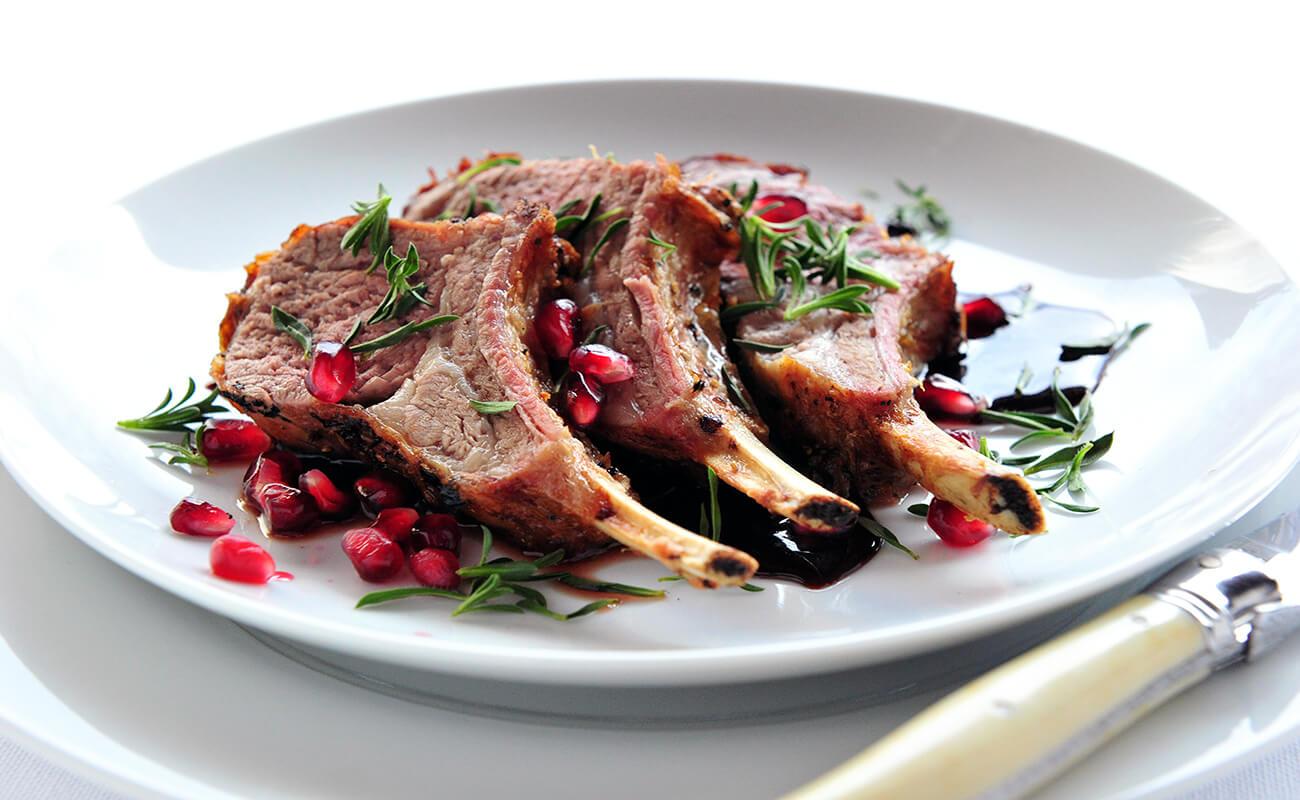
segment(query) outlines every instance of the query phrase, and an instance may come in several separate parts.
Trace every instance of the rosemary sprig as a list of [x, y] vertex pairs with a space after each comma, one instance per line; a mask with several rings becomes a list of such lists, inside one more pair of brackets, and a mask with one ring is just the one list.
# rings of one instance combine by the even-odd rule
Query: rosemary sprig
[[408, 280], [418, 272], [420, 267], [419, 255], [414, 243], [409, 243], [405, 256], [399, 257], [390, 245], [383, 257], [389, 287], [384, 297], [366, 323], [373, 324], [394, 318], [408, 308], [413, 301], [432, 308], [432, 304], [422, 295], [423, 284], [412, 286]]
[[734, 338], [730, 341], [738, 346], [759, 352], [772, 353], [781, 352], [793, 346], [793, 343], [775, 344], [739, 338]]
[[865, 514], [859, 517], [859, 524], [872, 535], [877, 537], [884, 543], [899, 550], [909, 556], [914, 560], [919, 560], [919, 556], [909, 548], [901, 543], [893, 532]]
[[854, 284], [833, 291], [807, 303], [789, 308], [785, 311], [785, 320], [796, 320], [814, 311], [821, 309], [835, 309], [854, 313], [867, 314], [871, 312], [870, 306], [859, 297], [870, 290], [868, 286], [861, 284]]
[[915, 516], [926, 517], [929, 511], [929, 503], [917, 503], [908, 506], [906, 510], [909, 513]]
[[342, 250], [348, 251], [354, 256], [358, 255], [362, 247], [368, 242], [373, 257], [366, 273], [372, 272], [381, 261], [381, 256], [388, 248], [390, 244], [388, 209], [392, 198], [388, 195], [381, 182], [378, 188], [377, 199], [371, 202], [357, 201], [352, 206], [354, 212], [361, 217], [343, 236], [340, 243]]
[[652, 245], [664, 249], [668, 254], [677, 250], [677, 246], [662, 240], [652, 231], [650, 231], [647, 240]]
[[497, 157], [486, 159], [463, 172], [456, 178], [456, 183], [462, 185], [477, 175], [491, 168], [507, 164], [512, 165], [520, 165], [521, 159], [516, 156], [497, 156]]
[[630, 218], [624, 217], [612, 222], [607, 226], [594, 247], [588, 254], [581, 274], [587, 274], [593, 269], [597, 255], [606, 243], [621, 229], [630, 223]]
[[362, 343], [350, 346], [351, 351], [355, 354], [361, 354], [373, 352], [397, 344], [415, 333], [434, 327], [449, 323], [459, 319], [458, 315], [449, 314], [436, 316], [419, 322], [408, 322], [388, 333]]
[[586, 226], [591, 223], [598, 209], [602, 199], [602, 193], [597, 193], [588, 205], [586, 211], [580, 215], [567, 214], [580, 201], [575, 199], [564, 205], [557, 214], [555, 229], [557, 235], [564, 236], [573, 242]]
[[712, 467], [707, 467], [706, 471], [709, 494], [708, 509], [708, 519], [711, 538], [715, 541], [720, 541], [722, 530], [722, 515], [718, 497], [719, 485], [717, 474]]
[[130, 430], [188, 432], [190, 424], [200, 423], [215, 415], [230, 410], [217, 403], [218, 391], [214, 390], [206, 396], [193, 402], [189, 402], [198, 390], [195, 381], [190, 378], [184, 395], [173, 402], [173, 392], [169, 388], [162, 401], [152, 411], [138, 418], [121, 420], [116, 423], [118, 427]]
[[720, 318], [725, 321], [731, 321], [747, 314], [762, 310], [768, 310], [780, 307], [781, 295], [775, 299], [767, 301], [750, 301], [738, 303], [723, 309], [720, 313]]
[[910, 187], [901, 180], [896, 180], [897, 187], [909, 198], [909, 202], [896, 206], [888, 224], [890, 235], [929, 233], [940, 239], [948, 238], [951, 227], [951, 218], [935, 198], [928, 193], [924, 185]]
[[167, 451], [173, 453], [165, 462], [171, 465], [186, 464], [206, 468], [210, 464], [195, 442], [201, 442], [206, 423], [202, 423], [195, 432], [186, 431], [183, 442], [179, 443], [167, 442], [157, 442], [149, 444], [149, 448]]
[[[743, 591], [754, 593], [765, 591], [765, 588], [751, 583], [746, 583], [739, 586], [738, 588]], [[678, 575], [663, 576], [657, 579], [658, 582], [675, 582], [685, 580], [684, 576]]]
[[493, 415], [503, 413], [514, 409], [518, 401], [483, 401], [475, 399], [469, 399], [468, 402], [473, 409], [481, 414], [488, 415]]
[[309, 357], [311, 353], [313, 337], [309, 328], [296, 317], [277, 306], [273, 305], [271, 309], [271, 315], [275, 329], [285, 333], [295, 340], [303, 349], [304, 358]]
[[752, 416], [759, 416], [757, 411], [737, 381], [732, 375], [728, 367], [724, 364], [720, 368], [721, 380], [731, 397], [743, 411]]

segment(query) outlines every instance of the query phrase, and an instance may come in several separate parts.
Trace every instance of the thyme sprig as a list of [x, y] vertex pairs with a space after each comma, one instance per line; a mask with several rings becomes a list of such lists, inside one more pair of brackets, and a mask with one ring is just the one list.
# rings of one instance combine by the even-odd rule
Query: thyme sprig
[[340, 243], [341, 249], [349, 252], [354, 256], [358, 255], [362, 247], [368, 242], [373, 257], [366, 273], [372, 272], [380, 263], [382, 254], [390, 247], [390, 235], [388, 209], [392, 199], [380, 183], [378, 189], [376, 201], [356, 201], [351, 208], [360, 218], [343, 236]]
[[218, 391], [214, 389], [206, 397], [190, 402], [197, 390], [196, 382], [191, 378], [183, 395], [174, 401], [172, 389], [168, 389], [164, 398], [152, 411], [140, 417], [117, 421], [117, 426], [128, 430], [186, 432], [190, 430], [189, 425], [203, 422], [219, 413], [227, 412], [229, 409], [217, 403]]
[[374, 324], [403, 315], [415, 302], [432, 308], [431, 303], [423, 297], [424, 284], [411, 285], [410, 278], [417, 274], [420, 268], [419, 254], [414, 244], [409, 242], [407, 253], [403, 256], [399, 257], [391, 246], [384, 254], [383, 261], [389, 286], [386, 294], [368, 320], [366, 324]]
[[587, 274], [593, 269], [597, 255], [606, 244], [618, 231], [630, 224], [630, 218], [624, 217], [612, 222], [607, 226], [596, 244], [588, 254], [581, 274]]
[[423, 321], [406, 323], [388, 333], [362, 343], [350, 346], [350, 350], [355, 354], [361, 354], [370, 353], [399, 343], [415, 333], [446, 324], [460, 319], [459, 315], [447, 314], [432, 317]]
[[186, 464], [206, 468], [209, 464], [208, 460], [196, 442], [201, 442], [206, 423], [201, 423], [197, 430], [192, 432], [187, 430], [182, 443], [166, 442], [155, 442], [148, 445], [151, 449], [167, 451], [173, 454], [165, 462], [171, 465]]
[[456, 183], [462, 185], [479, 174], [491, 168], [503, 165], [517, 165], [521, 164], [521, 159], [517, 156], [505, 155], [486, 159], [471, 167], [458, 175], [456, 179]]
[[581, 200], [576, 198], [564, 204], [556, 213], [557, 217], [555, 229], [557, 235], [564, 236], [571, 241], [575, 241], [584, 228], [592, 222], [599, 208], [603, 194], [598, 192], [592, 199], [583, 213], [579, 215], [568, 214]]
[[896, 206], [888, 223], [889, 235], [894, 236], [905, 234], [917, 235], [928, 233], [943, 240], [949, 236], [951, 228], [951, 219], [946, 211], [933, 195], [929, 194], [924, 184], [910, 187], [901, 180], [895, 180], [896, 186], [909, 198], [908, 202]]
[[299, 344], [303, 349], [304, 358], [309, 357], [312, 349], [313, 337], [311, 330], [299, 319], [276, 305], [271, 306], [271, 317], [276, 330], [287, 334]]
[[907, 546], [903, 545], [894, 533], [874, 519], [865, 514], [859, 517], [859, 525], [886, 544], [906, 554], [914, 560], [919, 560], [919, 556]]

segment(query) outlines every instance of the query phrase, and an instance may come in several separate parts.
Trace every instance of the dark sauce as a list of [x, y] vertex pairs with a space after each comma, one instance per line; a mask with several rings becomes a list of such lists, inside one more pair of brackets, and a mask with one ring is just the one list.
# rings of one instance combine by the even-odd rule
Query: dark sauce
[[[1111, 346], [1101, 343], [1114, 338], [1118, 328], [1108, 316], [1093, 310], [1035, 302], [1024, 289], [987, 295], [1006, 311], [1008, 323], [993, 330], [984, 338], [970, 338], [958, 352], [932, 362], [927, 370], [959, 380], [974, 395], [988, 398], [993, 410], [1050, 411], [1053, 406], [1050, 388], [1055, 370], [1060, 369], [1059, 385], [1072, 402], [1079, 402], [1085, 390], [1096, 390], [1111, 355]], [[1029, 376], [1017, 390], [1017, 384], [1027, 367]], [[963, 304], [977, 300], [981, 296], [962, 296]]]
[[[720, 483], [717, 493], [721, 515], [722, 542], [752, 555], [759, 563], [758, 576], [790, 580], [810, 588], [822, 588], [832, 585], [858, 569], [880, 550], [880, 540], [857, 526], [840, 533], [814, 533], [801, 531], [788, 520], [771, 514], [739, 491]], [[631, 480], [643, 504], [665, 518], [689, 530], [699, 530], [701, 508], [708, 508], [709, 492], [701, 474], [695, 468], [653, 461], [620, 453], [616, 460]]]

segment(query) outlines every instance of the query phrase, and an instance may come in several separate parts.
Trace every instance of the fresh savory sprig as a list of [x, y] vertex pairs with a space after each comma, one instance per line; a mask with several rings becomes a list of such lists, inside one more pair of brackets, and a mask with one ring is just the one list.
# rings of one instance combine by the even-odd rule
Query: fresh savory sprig
[[910, 187], [901, 180], [895, 180], [897, 187], [909, 198], [908, 202], [896, 206], [887, 226], [890, 236], [930, 234], [939, 239], [944, 239], [949, 236], [951, 228], [951, 220], [948, 214], [935, 198], [928, 193], [924, 185]]
[[148, 445], [151, 449], [166, 451], [172, 454], [166, 461], [171, 465], [186, 464], [198, 467], [207, 468], [209, 463], [207, 458], [196, 443], [201, 441], [207, 423], [203, 423], [194, 431], [186, 430], [182, 443], [168, 442], [155, 442]]
[[[624, 217], [613, 221], [607, 226], [595, 245], [588, 254], [582, 271], [584, 275], [590, 273], [594, 266], [597, 255], [600, 251], [618, 231], [630, 224], [630, 218]], [[620, 208], [608, 213], [622, 212]], [[601, 215], [597, 220], [604, 218], [607, 215]]]
[[518, 165], [522, 163], [518, 156], [510, 155], [504, 155], [486, 159], [471, 167], [458, 175], [455, 183], [462, 185], [474, 177], [491, 168], [504, 165]]
[[424, 283], [412, 285], [409, 279], [418, 273], [420, 266], [419, 254], [414, 244], [409, 242], [406, 255], [399, 257], [391, 246], [384, 254], [383, 261], [389, 286], [386, 294], [368, 320], [366, 324], [374, 324], [404, 315], [416, 302], [431, 308], [432, 304], [423, 296]]
[[366, 354], [397, 344], [414, 334], [431, 328], [440, 326], [460, 319], [459, 315], [448, 314], [435, 316], [418, 322], [408, 322], [396, 328], [388, 333], [358, 344], [350, 345], [349, 349], [355, 354]]
[[229, 409], [217, 403], [218, 391], [214, 389], [206, 397], [190, 402], [197, 390], [196, 382], [191, 378], [183, 395], [173, 402], [173, 392], [169, 388], [162, 401], [149, 413], [137, 418], [117, 421], [117, 426], [128, 430], [153, 431], [187, 432], [193, 424], [203, 422], [219, 413], [229, 412]]
[[369, 248], [373, 256], [371, 263], [367, 269], [367, 273], [372, 272], [381, 262], [382, 255], [387, 251], [391, 243], [388, 211], [392, 198], [387, 193], [382, 184], [379, 184], [376, 201], [358, 201], [353, 204], [353, 211], [360, 217], [341, 239], [341, 249], [349, 252], [354, 256], [358, 255], [362, 247], [369, 243]]
[[[535, 582], [554, 581], [581, 591], [644, 598], [663, 598], [664, 591], [612, 582], [595, 581], [563, 571], [553, 571], [549, 569], [564, 559], [564, 550], [556, 550], [537, 559], [521, 561], [507, 558], [487, 559], [493, 543], [490, 528], [482, 525], [483, 547], [478, 563], [458, 570], [458, 575], [469, 582], [466, 592], [420, 587], [408, 587], [369, 593], [358, 600], [356, 607], [363, 608], [401, 599], [420, 596], [435, 597], [457, 601], [450, 615], [455, 616], [478, 612], [519, 614], [529, 612], [558, 621], [573, 620], [618, 603], [616, 598], [599, 599], [570, 612], [559, 612], [550, 608], [545, 595], [528, 585]], [[512, 602], [493, 602], [509, 596], [519, 598]]]
[[310, 357], [313, 341], [313, 335], [309, 328], [299, 319], [276, 305], [271, 306], [271, 316], [275, 329], [288, 335], [302, 346], [304, 358]]
[[477, 412], [484, 415], [493, 415], [503, 413], [514, 409], [518, 401], [485, 401], [474, 399], [469, 399], [468, 404]]

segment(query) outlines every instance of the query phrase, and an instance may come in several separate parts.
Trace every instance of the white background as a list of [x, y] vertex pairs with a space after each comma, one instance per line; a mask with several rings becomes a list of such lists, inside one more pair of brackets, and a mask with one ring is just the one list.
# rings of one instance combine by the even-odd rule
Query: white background
[[[944, 4], [784, 3], [527, 4], [255, 3], [184, 4], [170, 3], [30, 4], [2, 12], [0, 194], [12, 270], [29, 268], [82, 208], [102, 204], [195, 158], [301, 124], [391, 103], [500, 85], [612, 77], [711, 77], [814, 83], [919, 98], [1000, 116], [1065, 135], [1139, 163], [1204, 197], [1253, 230], [1289, 268], [1300, 264], [1300, 244], [1294, 235], [1300, 203], [1298, 15], [1285, 4], [1233, 3]], [[0, 741], [0, 797], [101, 797], [78, 779], [58, 779], [19, 749]], [[1300, 792], [1300, 749], [1293, 747], [1247, 773], [1205, 788], [1197, 798], [1297, 796]]]

